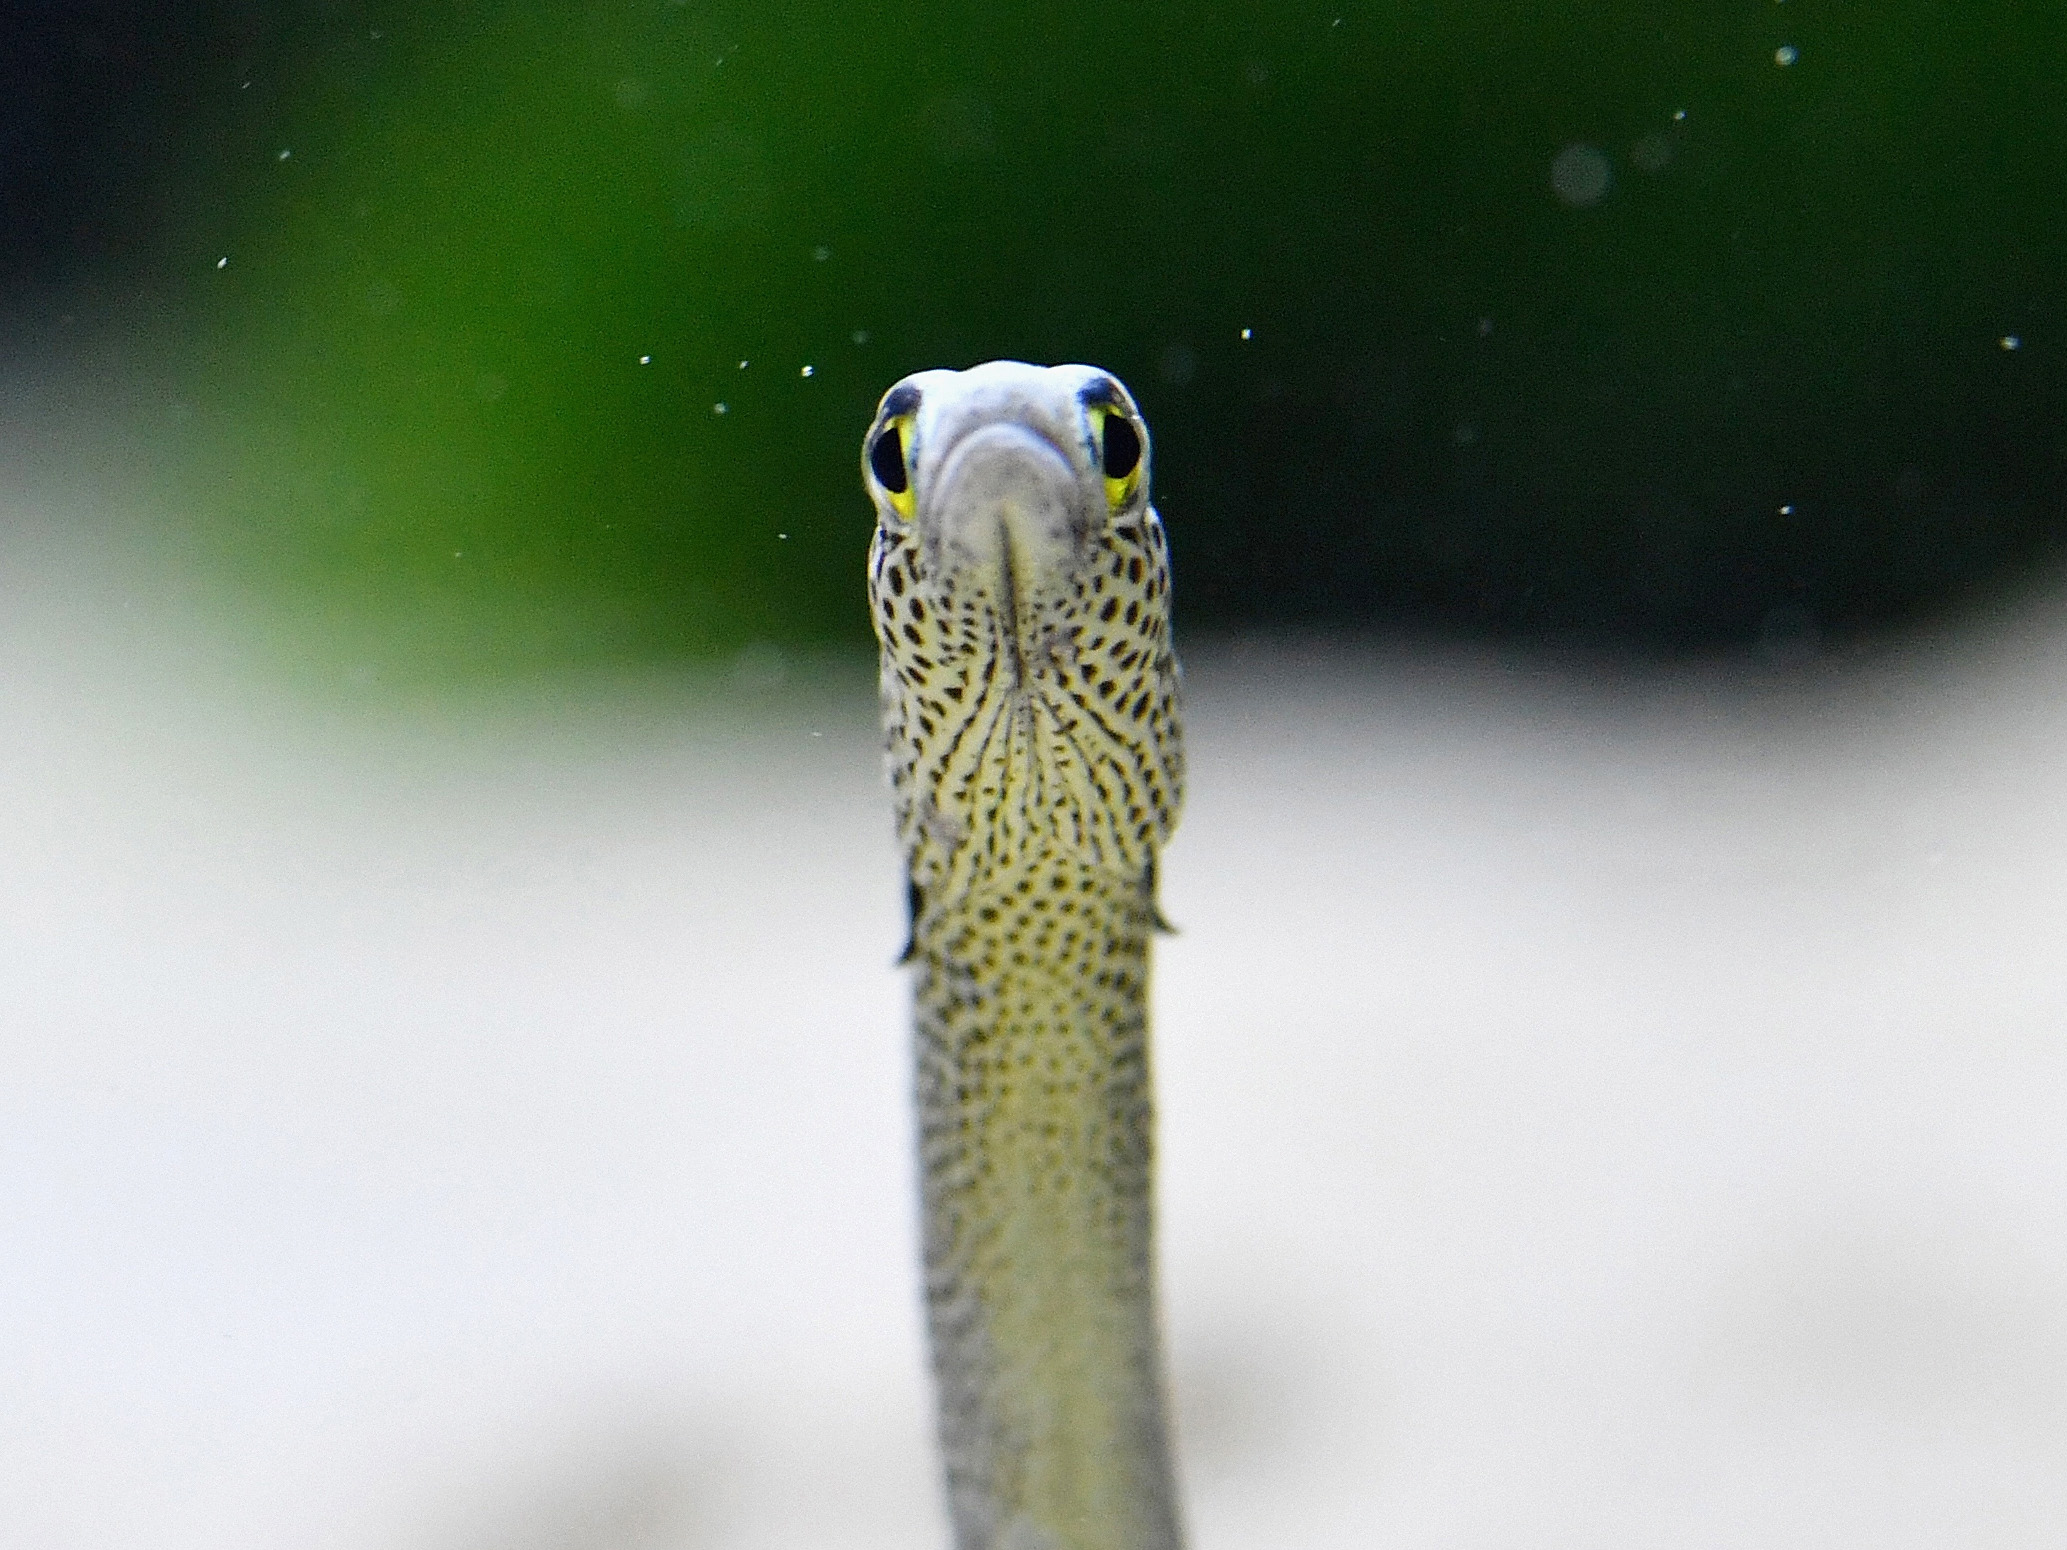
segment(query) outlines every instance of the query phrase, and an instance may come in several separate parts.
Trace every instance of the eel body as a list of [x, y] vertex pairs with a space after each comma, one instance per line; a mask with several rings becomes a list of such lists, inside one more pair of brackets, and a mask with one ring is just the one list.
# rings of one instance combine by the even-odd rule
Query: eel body
[[1153, 1115], [1148, 1014], [1150, 938], [1158, 926], [1156, 859], [1177, 818], [1183, 778], [1166, 536], [1148, 497], [1148, 433], [1123, 385], [1096, 368], [995, 362], [963, 372], [920, 372], [886, 393], [863, 449], [864, 477], [880, 518], [868, 568], [889, 771], [909, 879], [925, 1293], [951, 1521], [958, 1550], [1181, 1550], [1165, 1408], [1153, 1245]]

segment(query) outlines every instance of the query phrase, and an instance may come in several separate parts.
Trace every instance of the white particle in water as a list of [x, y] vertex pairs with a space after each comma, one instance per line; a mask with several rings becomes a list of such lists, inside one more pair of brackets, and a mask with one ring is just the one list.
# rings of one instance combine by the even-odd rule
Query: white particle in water
[[1598, 204], [1608, 191], [1612, 180], [1611, 166], [1605, 154], [1591, 145], [1575, 143], [1562, 148], [1552, 161], [1551, 182], [1558, 199], [1570, 206], [1583, 209]]
[[1774, 58], [1777, 65], [1783, 67], [1792, 65], [1798, 58], [1798, 51], [1794, 45], [1781, 45], [1775, 52]]
[[2003, 335], [1999, 341], [2000, 348], [2006, 351], [2017, 351], [2021, 346], [2021, 339], [2019, 335]]
[[650, 365], [652, 358], [650, 354], [644, 354], [639, 357], [639, 363], [642, 365]]
[[713, 405], [713, 411], [714, 415], [722, 416], [728, 413], [728, 406], [724, 401], [719, 401]]
[[738, 369], [743, 370], [747, 369], [750, 362], [746, 359], [741, 359], [738, 363]]
[[215, 267], [219, 270], [225, 269], [228, 261], [227, 255], [219, 258]]
[[1240, 337], [1244, 340], [1248, 340], [1252, 339], [1252, 329], [1248, 327], [1244, 327], [1240, 333]]
[[829, 259], [830, 253], [828, 246], [819, 245], [814, 247], [812, 255], [814, 261], [823, 262]]
[[1792, 502], [1778, 506], [1779, 514], [1784, 515], [1792, 515], [1794, 510]]
[[277, 160], [284, 162], [291, 158], [291, 149], [287, 148], [283, 148], [277, 154]]
[[869, 331], [865, 329], [856, 329], [851, 336], [852, 342], [858, 346], [867, 344], [870, 337]]
[[1683, 122], [1686, 117], [1686, 111], [1683, 109], [1674, 111], [1673, 118], [1675, 122]]
[[785, 532], [778, 532], [778, 539], [785, 540], [790, 536]]
[[806, 363], [800, 370], [800, 376], [804, 378], [811, 378], [815, 372], [815, 367]]

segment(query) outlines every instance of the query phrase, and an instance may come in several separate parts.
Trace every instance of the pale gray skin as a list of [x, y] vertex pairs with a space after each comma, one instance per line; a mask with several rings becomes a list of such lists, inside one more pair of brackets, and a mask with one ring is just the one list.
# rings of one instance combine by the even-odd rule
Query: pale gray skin
[[863, 448], [863, 475], [880, 520], [869, 563], [887, 756], [910, 883], [926, 1296], [950, 1509], [958, 1550], [1180, 1550], [1155, 1294], [1148, 974], [1157, 856], [1177, 820], [1183, 777], [1165, 534], [1148, 497], [1148, 434], [1126, 389], [1097, 368], [994, 362], [963, 372], [920, 372], [887, 393]]

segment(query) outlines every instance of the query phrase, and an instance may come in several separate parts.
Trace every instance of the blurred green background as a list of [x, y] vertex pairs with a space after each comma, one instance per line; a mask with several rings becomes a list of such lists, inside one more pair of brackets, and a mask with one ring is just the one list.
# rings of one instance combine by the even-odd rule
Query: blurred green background
[[730, 654], [752, 644], [866, 649], [857, 441], [879, 392], [907, 370], [1004, 356], [1103, 363], [1135, 387], [1156, 434], [1158, 499], [1172, 530], [1184, 627], [1330, 624], [1676, 650], [1779, 644], [1800, 656], [1927, 611], [1967, 606], [2051, 557], [2067, 522], [2062, 374], [2067, 11], [2041, 4], [1585, 3], [1003, 4], [240, 4], [173, 8], [106, 3], [15, 7], [0, 54], [0, 196], [11, 353], [61, 355], [91, 337], [132, 383], [146, 454], [167, 483], [167, 551], [228, 581], [288, 656], [432, 678]]

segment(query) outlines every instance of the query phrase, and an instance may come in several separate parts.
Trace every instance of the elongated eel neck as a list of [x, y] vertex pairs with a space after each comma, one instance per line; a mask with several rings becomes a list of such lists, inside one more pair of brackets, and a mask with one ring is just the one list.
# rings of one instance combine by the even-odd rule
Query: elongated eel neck
[[863, 448], [863, 473], [880, 518], [869, 568], [888, 762], [910, 885], [926, 1299], [950, 1509], [958, 1550], [1182, 1550], [1165, 1416], [1155, 1290], [1148, 984], [1157, 854], [1175, 824], [1184, 773], [1169, 630], [1167, 541], [1147, 494], [1147, 433], [1123, 387], [1097, 369], [998, 362], [964, 372], [921, 372], [887, 393]]
[[1013, 873], [985, 879], [954, 906], [923, 916], [916, 937], [919, 1112], [926, 1286], [952, 1513], [963, 1546], [1024, 1550], [1174, 1550], [1179, 1541], [1163, 1416], [1152, 1246], [1152, 1113], [1146, 1001], [1151, 907], [1139, 883], [1053, 856], [1032, 855]]

